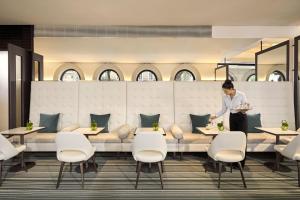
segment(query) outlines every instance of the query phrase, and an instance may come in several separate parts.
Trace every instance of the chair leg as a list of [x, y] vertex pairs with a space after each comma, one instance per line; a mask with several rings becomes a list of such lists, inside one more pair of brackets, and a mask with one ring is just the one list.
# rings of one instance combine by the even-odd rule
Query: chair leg
[[300, 161], [297, 161], [298, 175], [298, 187], [300, 187]]
[[143, 164], [139, 161], [138, 160], [137, 167], [137, 175], [135, 189], [137, 189], [138, 185], [139, 178], [141, 169], [141, 164]]
[[3, 160], [1, 160], [0, 163], [0, 187], [2, 184], [2, 176], [3, 164]]
[[276, 152], [276, 157], [275, 170], [278, 171], [280, 167], [281, 154], [278, 152]]
[[233, 166], [231, 162], [230, 164], [230, 168], [231, 174], [233, 171]]
[[72, 171], [72, 163], [70, 163], [70, 174]]
[[158, 163], [159, 173], [161, 185], [161, 188], [164, 189], [162, 175], [162, 168], [160, 164], [158, 162], [157, 165]]
[[27, 172], [27, 168], [24, 161], [24, 152], [22, 152], [20, 153], [21, 159], [21, 168]]
[[61, 164], [58, 178], [56, 188], [57, 190], [60, 184], [63, 170], [64, 166], [65, 163], [63, 162], [61, 162]]
[[81, 176], [81, 184], [83, 190], [84, 187], [84, 168], [83, 163], [85, 162], [80, 162], [80, 166]]
[[93, 164], [95, 172], [97, 173], [98, 170], [97, 169], [96, 160], [95, 162], [96, 158], [96, 154], [94, 154], [92, 160], [93, 158]]
[[136, 174], [138, 171], [139, 161], [137, 161], [136, 166]]
[[176, 159], [176, 152], [173, 152], [173, 159]]
[[184, 159], [183, 158], [183, 152], [180, 152], [180, 160]]
[[241, 175], [244, 187], [245, 188], [247, 188], [245, 181], [244, 175], [243, 174], [243, 170], [242, 166], [240, 162], [238, 162], [238, 164]]
[[222, 166], [222, 162], [218, 162], [219, 166], [219, 173], [218, 184], [218, 188], [220, 188], [221, 176]]
[[162, 160], [160, 163], [162, 171], [163, 174], [165, 170], [164, 168], [164, 164]]

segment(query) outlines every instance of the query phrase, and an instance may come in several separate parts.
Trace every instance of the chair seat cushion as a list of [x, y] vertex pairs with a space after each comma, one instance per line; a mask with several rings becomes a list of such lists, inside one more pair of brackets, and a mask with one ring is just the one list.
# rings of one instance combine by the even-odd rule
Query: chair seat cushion
[[59, 152], [57, 153], [57, 157], [59, 161], [66, 162], [78, 162], [87, 160], [88, 158], [86, 154], [80, 151], [76, 150], [64, 150], [66, 151]]
[[26, 145], [16, 145], [15, 147], [19, 153], [24, 151], [26, 149]]
[[286, 146], [287, 145], [274, 145], [274, 150], [281, 153], [284, 149]]
[[5, 159], [5, 158], [4, 154], [0, 152], [0, 161]]
[[91, 143], [121, 143], [121, 139], [119, 137], [117, 133], [100, 133], [100, 134], [93, 136], [89, 136], [89, 139]]
[[241, 151], [233, 150], [224, 150], [220, 151], [216, 154], [214, 159], [217, 161], [228, 162], [238, 162], [243, 160], [244, 158], [244, 157]]
[[180, 143], [185, 144], [210, 144], [212, 140], [212, 136], [206, 136], [202, 134], [197, 134], [189, 132], [185, 132], [182, 139], [180, 139]]
[[144, 150], [139, 152], [134, 155], [133, 155], [136, 161], [139, 161], [147, 163], [151, 163], [158, 162], [163, 160], [163, 156], [159, 151], [151, 150]]

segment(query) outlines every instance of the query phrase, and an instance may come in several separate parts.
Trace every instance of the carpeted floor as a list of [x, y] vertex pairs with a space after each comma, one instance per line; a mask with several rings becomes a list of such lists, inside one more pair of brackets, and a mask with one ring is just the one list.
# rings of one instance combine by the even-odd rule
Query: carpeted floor
[[[113, 153], [97, 153], [98, 173], [92, 172], [85, 173], [85, 187], [81, 190], [80, 181], [80, 174], [75, 171], [76, 164], [71, 174], [69, 171], [69, 164], [65, 167], [62, 181], [58, 190], [55, 189], [60, 163], [57, 161], [54, 153], [26, 153], [26, 161], [35, 161], [37, 164], [26, 172], [8, 172], [9, 168], [17, 163], [17, 160], [5, 162], [3, 178], [3, 183], [0, 189], [0, 199], [86, 199], [244, 199], [300, 199], [300, 189], [297, 185], [297, 170], [296, 163], [291, 161], [285, 160], [282, 162], [283, 166], [281, 172], [273, 172], [264, 163], [273, 161], [275, 155], [254, 153], [248, 155], [246, 165], [244, 172], [248, 188], [244, 190], [239, 171], [235, 169], [231, 174], [228, 166], [226, 172], [222, 173], [221, 189], [217, 189], [217, 179], [218, 175], [205, 165], [206, 161], [206, 154], [193, 154], [185, 155], [182, 161], [169, 156], [165, 162], [164, 184], [165, 188], [161, 191], [158, 173], [141, 173], [138, 191], [134, 189], [136, 176], [135, 169], [136, 169], [135, 162], [131, 157], [123, 154], [119, 157]], [[210, 170], [205, 173], [205, 167]]]

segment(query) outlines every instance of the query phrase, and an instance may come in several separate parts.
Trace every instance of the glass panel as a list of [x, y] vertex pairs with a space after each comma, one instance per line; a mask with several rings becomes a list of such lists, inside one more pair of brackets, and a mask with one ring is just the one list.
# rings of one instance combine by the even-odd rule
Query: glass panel
[[34, 61], [34, 81], [39, 81], [39, 67], [40, 69], [39, 62], [38, 61]]
[[138, 76], [137, 81], [157, 81], [155, 74], [151, 71], [148, 70], [146, 71], [141, 72]]
[[[236, 65], [229, 65], [228, 70], [229, 68], [229, 76], [232, 81], [248, 81], [249, 76], [255, 74], [255, 66], [253, 65], [240, 65], [234, 64]], [[252, 81], [255, 81], [255, 77], [254, 75], [254, 80]]]
[[60, 80], [63, 81], [68, 81], [66, 82], [71, 81], [78, 81], [80, 80], [80, 76], [78, 72], [72, 69], [70, 70], [66, 70], [62, 75]]
[[286, 71], [287, 64], [286, 55], [287, 54], [286, 49], [286, 45], [275, 49], [262, 54], [257, 55], [257, 69], [258, 81], [285, 81], [286, 79], [287, 72]]
[[249, 76], [248, 75], [247, 81], [252, 82], [252, 81], [256, 81], [256, 76], [257, 75], [253, 74]]
[[268, 81], [275, 81], [273, 82], [285, 81], [285, 78], [283, 74], [281, 74], [283, 73], [279, 71], [275, 71], [271, 73], [268, 77]]
[[115, 71], [111, 70], [104, 70], [106, 71], [102, 72], [99, 78], [99, 80], [104, 81], [120, 81], [120, 79], [118, 75]]
[[21, 107], [22, 85], [22, 81], [21, 83], [22, 77], [21, 78], [22, 72], [22, 57], [17, 55], [16, 56], [16, 127], [20, 127], [21, 125]]
[[195, 79], [193, 74], [191, 74], [193, 73], [187, 70], [183, 70], [179, 71], [176, 75], [175, 78], [176, 81], [194, 81]]
[[226, 80], [227, 79], [226, 74], [226, 67], [221, 67], [223, 68], [218, 68], [216, 71], [216, 80], [219, 81]]

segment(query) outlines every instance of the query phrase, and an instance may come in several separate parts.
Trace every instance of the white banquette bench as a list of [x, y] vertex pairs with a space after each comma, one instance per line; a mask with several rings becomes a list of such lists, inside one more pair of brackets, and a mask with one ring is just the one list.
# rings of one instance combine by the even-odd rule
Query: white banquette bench
[[[90, 127], [90, 114], [111, 114], [109, 122], [109, 133], [101, 133], [96, 136], [89, 136], [90, 140], [99, 152], [130, 152], [133, 139], [133, 130], [141, 125], [139, 114], [160, 114], [159, 125], [166, 130], [166, 138], [169, 152], [205, 152], [212, 139], [213, 138], [199, 134], [191, 133], [192, 126], [189, 114], [196, 114], [200, 115], [217, 112], [221, 108], [222, 98], [221, 82], [206, 81], [194, 82], [112, 82], [87, 81], [74, 82], [44, 81], [40, 82], [32, 82], [30, 109], [30, 119], [36, 127], [39, 123], [40, 113], [52, 114], [60, 113], [58, 131], [71, 131], [79, 127]], [[292, 83], [288, 82], [277, 83], [265, 82], [234, 82], [236, 88], [246, 93], [249, 101], [254, 108], [250, 113], [261, 113], [263, 127], [278, 127], [283, 119], [288, 120], [291, 129], [294, 129], [293, 93]], [[55, 133], [33, 133], [24, 138], [27, 145], [27, 151], [55, 151]], [[266, 133], [249, 133], [247, 150], [254, 152], [274, 151], [275, 137]], [[123, 124], [128, 124], [131, 128], [129, 135], [120, 135], [118, 130]], [[174, 123], [184, 131], [182, 135], [173, 134], [170, 129]], [[228, 114], [221, 120], [228, 122]]]

